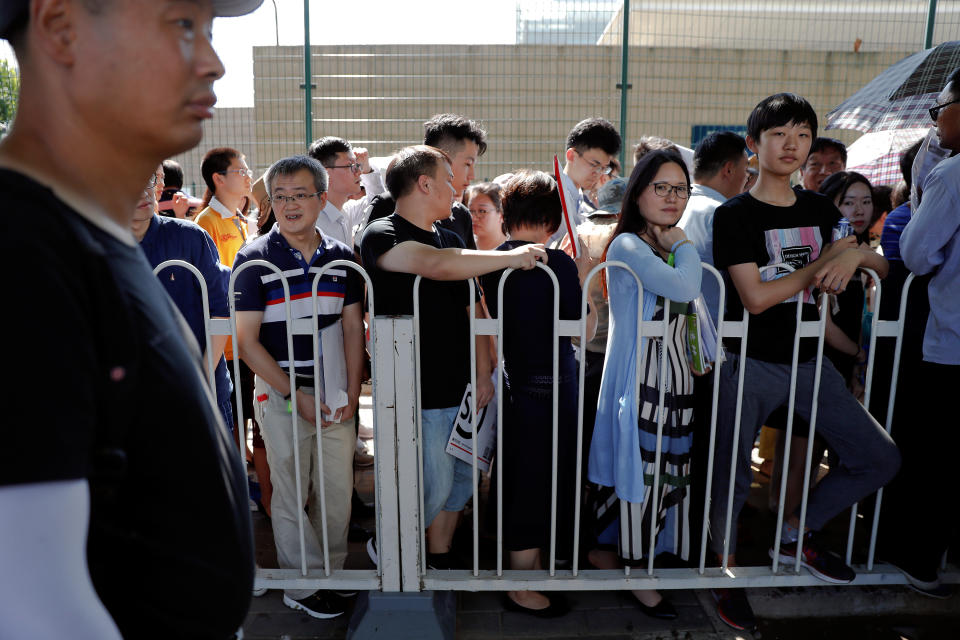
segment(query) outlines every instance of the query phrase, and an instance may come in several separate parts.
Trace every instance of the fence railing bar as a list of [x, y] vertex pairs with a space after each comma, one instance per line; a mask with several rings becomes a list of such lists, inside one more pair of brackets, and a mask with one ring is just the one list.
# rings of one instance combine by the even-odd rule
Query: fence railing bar
[[[197, 267], [183, 260], [174, 259], [162, 262], [154, 268], [153, 273], [159, 277], [160, 272], [170, 267], [181, 267], [186, 269], [193, 275], [200, 287], [204, 324], [204, 349], [203, 353], [207, 361], [207, 372], [210, 388], [215, 398], [217, 386], [215, 379], [215, 370], [220, 358], [214, 359], [211, 348], [211, 338], [212, 333], [208, 289], [205, 279]], [[224, 425], [229, 429], [232, 425]]]
[[472, 392], [469, 404], [472, 445], [471, 449], [473, 509], [472, 515], [473, 523], [472, 531], [473, 543], [473, 566], [474, 576], [478, 575], [479, 569], [479, 505], [478, 442], [478, 436], [479, 390], [477, 384], [477, 360], [475, 330], [476, 320], [476, 287], [474, 279], [470, 278], [468, 282], [468, 293], [469, 325], [470, 381]]
[[[863, 406], [869, 411], [872, 390], [874, 361], [879, 317], [879, 305], [881, 297], [881, 281], [875, 272], [867, 267], [859, 270], [868, 274], [877, 288], [871, 308], [872, 313], [871, 324], [870, 340], [867, 352], [868, 356], [864, 392]], [[845, 556], [845, 561], [849, 566], [852, 561], [853, 548], [858, 511], [858, 503], [851, 505], [848, 529], [848, 535]], [[865, 287], [865, 296], [868, 291]]]
[[[247, 269], [257, 266], [266, 268], [278, 275], [283, 289], [286, 321], [286, 333], [288, 360], [288, 374], [293, 402], [290, 402], [291, 412], [295, 480], [297, 505], [304, 505], [300, 475], [300, 465], [298, 429], [298, 408], [295, 400], [296, 374], [293, 342], [291, 300], [288, 280], [277, 266], [265, 260], [258, 259], [245, 262], [232, 270], [229, 282], [228, 295], [231, 313], [232, 343], [237, 346], [237, 353], [234, 360], [238, 417], [244, 448], [246, 442], [242, 409], [240, 381], [239, 350], [236, 333], [236, 320], [235, 287], [237, 276]], [[307, 574], [303, 516], [303, 509], [298, 508], [297, 513], [302, 576]]]
[[[423, 440], [422, 417], [422, 394], [420, 381], [421, 363], [420, 351], [421, 331], [419, 290], [423, 276], [417, 275], [414, 281], [413, 290], [414, 332], [413, 346], [415, 357], [415, 370], [416, 416], [417, 444], [417, 455], [419, 467], [419, 495], [420, 515], [421, 521], [425, 516], [424, 512], [425, 492], [423, 453], [422, 444]], [[427, 566], [426, 555], [426, 528], [431, 523], [421, 522], [420, 559], [420, 576], [425, 575]]]
[[[820, 335], [818, 340], [816, 362], [811, 403], [811, 410], [804, 469], [803, 484], [798, 529], [797, 551], [795, 558], [795, 572], [799, 574], [802, 561], [806, 518], [810, 487], [811, 487], [812, 459], [816, 438], [816, 425], [819, 401], [819, 392], [822, 376], [823, 353], [825, 338], [826, 317], [829, 312], [828, 302], [825, 298], [824, 308], [820, 314], [818, 323]], [[775, 551], [779, 551], [779, 546], [775, 546]], [[816, 468], [819, 470], [819, 460]]]
[[[663, 303], [663, 314], [662, 327], [663, 335], [661, 340], [658, 369], [658, 382], [659, 392], [657, 410], [657, 434], [652, 488], [650, 493], [652, 501], [650, 507], [650, 539], [648, 545], [648, 563], [647, 572], [651, 577], [654, 572], [654, 553], [656, 545], [659, 519], [658, 514], [659, 500], [660, 464], [662, 452], [662, 441], [666, 410], [665, 403], [665, 395], [668, 378], [668, 347], [671, 301], [664, 296]], [[647, 346], [651, 347], [655, 344], [651, 340]]]
[[[901, 294], [899, 315], [897, 323], [898, 329], [896, 337], [891, 385], [887, 407], [887, 411], [885, 429], [888, 434], [892, 434], [892, 426], [893, 422], [902, 352], [907, 304], [910, 289], [915, 279], [914, 273], [910, 273], [905, 280]], [[882, 487], [877, 492], [876, 497], [868, 552], [867, 565], [868, 569], [872, 569], [874, 565], [878, 529], [884, 491]], [[879, 305], [875, 314], [879, 314]]]
[[497, 543], [497, 576], [503, 576], [503, 434], [503, 402], [504, 358], [503, 346], [504, 332], [503, 296], [504, 290], [503, 284], [513, 269], [508, 267], [504, 272], [498, 285], [497, 298], [498, 303], [497, 332], [497, 412], [497, 457], [495, 462], [497, 470], [497, 529], [496, 533]]
[[742, 321], [743, 329], [740, 348], [738, 377], [737, 396], [735, 411], [731, 461], [728, 479], [728, 491], [721, 566], [724, 571], [729, 571], [729, 553], [736, 470], [739, 460], [738, 454], [742, 415], [743, 394], [745, 377], [745, 369], [747, 361], [747, 342], [749, 326], [749, 312], [744, 308]]
[[718, 306], [715, 317], [717, 336], [717, 344], [716, 361], [714, 365], [711, 406], [711, 413], [706, 475], [705, 481], [703, 516], [701, 528], [701, 545], [698, 571], [700, 575], [704, 575], [705, 570], [711, 499], [716, 439], [716, 428], [719, 392], [719, 379], [720, 369], [722, 365], [720, 357], [725, 329], [728, 323], [724, 323], [725, 297], [725, 283], [719, 271], [707, 263], [702, 263], [702, 268], [711, 273], [717, 279], [719, 286], [719, 293]]
[[[796, 387], [798, 371], [799, 341], [804, 328], [802, 321], [802, 308], [805, 289], [797, 294], [796, 313], [796, 330], [794, 334], [791, 367], [786, 429], [784, 437], [784, 446], [782, 467], [786, 468], [791, 454], [792, 436], [796, 403]], [[788, 475], [785, 471], [781, 476], [778, 505], [777, 517], [773, 547], [774, 552], [772, 560], [771, 570], [777, 573], [779, 565], [779, 552], [785, 508], [785, 495]], [[784, 264], [764, 267], [761, 272], [782, 267], [791, 272], [795, 270], [789, 265]], [[799, 555], [795, 564], [795, 570], [799, 574]]]

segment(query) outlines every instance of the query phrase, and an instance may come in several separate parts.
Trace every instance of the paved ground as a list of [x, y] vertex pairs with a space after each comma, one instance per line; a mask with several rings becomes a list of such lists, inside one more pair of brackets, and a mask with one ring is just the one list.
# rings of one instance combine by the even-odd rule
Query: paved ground
[[[674, 591], [666, 593], [681, 614], [676, 621], [666, 622], [648, 618], [634, 606], [631, 595], [621, 592], [580, 592], [567, 594], [573, 611], [556, 620], [542, 620], [502, 609], [500, 593], [457, 593], [456, 639], [461, 640], [487, 640], [515, 638], [537, 638], [546, 639], [585, 638], [619, 640], [725, 640], [758, 638], [765, 640], [812, 640], [855, 639], [960, 640], [960, 594], [944, 602], [921, 597], [905, 587], [823, 587], [807, 588], [748, 590], [748, 595], [761, 623], [756, 633], [734, 632], [716, 617], [711, 596], [708, 591]], [[254, 598], [244, 630], [246, 640], [278, 640], [346, 638], [351, 612], [332, 620], [316, 620], [282, 605], [280, 592], [272, 591], [260, 598]], [[741, 560], [746, 564], [767, 563], [766, 550], [771, 542], [754, 531], [772, 531], [774, 518], [765, 507], [767, 493], [761, 477], [750, 499], [755, 508], [744, 516], [745, 524], [741, 533]], [[261, 513], [253, 513], [258, 563], [266, 568], [277, 566], [269, 522]], [[351, 545], [346, 568], [372, 568], [360, 536]], [[371, 501], [373, 477], [372, 470], [357, 470], [356, 483], [362, 497]], [[830, 532], [838, 549], [842, 547], [848, 515], [841, 515]], [[481, 564], [490, 564], [495, 552], [488, 540], [481, 546]], [[370, 424], [368, 394], [362, 401], [361, 424]], [[373, 518], [364, 518], [359, 523], [372, 530]], [[468, 547], [469, 534], [466, 530], [461, 544]], [[863, 547], [864, 535], [858, 532], [858, 541]]]
[[[960, 596], [954, 601], [933, 601], [914, 594], [903, 587], [826, 588], [821, 596], [812, 594], [813, 589], [751, 590], [750, 597], [757, 611], [760, 623], [755, 633], [734, 632], [715, 616], [709, 591], [677, 591], [667, 594], [681, 615], [676, 621], [666, 622], [652, 619], [639, 612], [626, 594], [619, 592], [586, 592], [569, 594], [572, 611], [561, 619], [541, 620], [523, 614], [504, 611], [497, 593], [458, 593], [456, 640], [495, 640], [521, 638], [552, 640], [583, 638], [618, 640], [732, 640], [736, 639], [789, 640], [900, 640], [957, 640], [960, 636]], [[286, 608], [281, 602], [279, 593], [273, 592], [255, 600], [244, 633], [248, 640], [311, 639], [346, 638], [350, 613], [330, 621], [315, 620]], [[826, 598], [848, 610], [849, 614], [823, 616], [807, 610]], [[875, 608], [888, 609], [885, 615], [865, 615]], [[858, 602], [868, 598], [872, 603], [871, 607], [858, 608]]]

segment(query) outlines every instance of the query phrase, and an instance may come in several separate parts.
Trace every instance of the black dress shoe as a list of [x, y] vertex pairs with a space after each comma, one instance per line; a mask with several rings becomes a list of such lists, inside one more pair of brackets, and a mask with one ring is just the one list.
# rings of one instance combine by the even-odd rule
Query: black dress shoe
[[653, 618], [665, 620], [672, 620], [678, 618], [678, 613], [673, 605], [666, 599], [666, 598], [662, 597], [660, 601], [656, 606], [648, 606], [636, 599], [636, 604], [640, 611], [646, 615]]
[[569, 612], [569, 606], [564, 598], [556, 595], [549, 598], [550, 602], [549, 606], [543, 609], [532, 609], [522, 606], [511, 599], [508, 594], [503, 593], [503, 605], [506, 610], [520, 613], [524, 613], [535, 617], [544, 619], [560, 617]]

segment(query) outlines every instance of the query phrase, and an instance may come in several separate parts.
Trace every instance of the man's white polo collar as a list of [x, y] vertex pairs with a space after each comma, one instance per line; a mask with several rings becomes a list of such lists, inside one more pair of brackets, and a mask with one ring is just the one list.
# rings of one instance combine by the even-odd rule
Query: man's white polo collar
[[209, 204], [210, 208], [217, 212], [223, 219], [230, 219], [237, 215], [239, 215], [238, 212], [232, 212], [220, 201], [214, 195], [211, 199]]

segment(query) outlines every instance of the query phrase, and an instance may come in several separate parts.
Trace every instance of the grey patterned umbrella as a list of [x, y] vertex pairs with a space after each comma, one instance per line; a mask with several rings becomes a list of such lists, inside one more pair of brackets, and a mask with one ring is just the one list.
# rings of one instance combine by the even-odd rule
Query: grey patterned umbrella
[[827, 114], [827, 129], [851, 129], [865, 132], [894, 130], [926, 126], [931, 124], [927, 110], [934, 105], [936, 97], [943, 87], [950, 72], [960, 65], [960, 41], [948, 41], [936, 47], [918, 52], [903, 59], [891, 66], [841, 104]]

